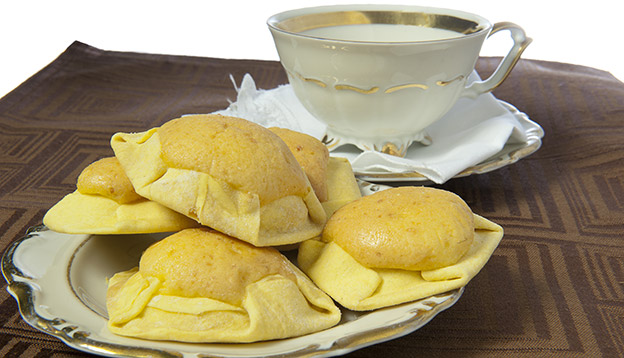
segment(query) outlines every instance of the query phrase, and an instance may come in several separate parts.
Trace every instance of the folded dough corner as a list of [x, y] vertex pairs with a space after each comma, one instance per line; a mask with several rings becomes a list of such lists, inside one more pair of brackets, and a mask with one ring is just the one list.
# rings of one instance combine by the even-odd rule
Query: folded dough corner
[[111, 146], [138, 194], [196, 220], [202, 224], [257, 246], [271, 246], [297, 243], [316, 236], [320, 233], [326, 220], [326, 214], [308, 179], [285, 143], [276, 135], [266, 128], [243, 119], [218, 115], [190, 115], [172, 120], [159, 127], [140, 133], [116, 133], [111, 140]]

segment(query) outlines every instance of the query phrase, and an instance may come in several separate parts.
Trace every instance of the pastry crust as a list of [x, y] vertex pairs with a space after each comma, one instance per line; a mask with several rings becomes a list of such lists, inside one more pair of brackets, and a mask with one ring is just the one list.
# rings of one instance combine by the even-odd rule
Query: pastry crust
[[356, 311], [367, 311], [421, 299], [465, 286], [484, 266], [496, 248], [503, 236], [503, 229], [498, 225], [475, 214], [476, 231], [474, 241], [468, 252], [455, 264], [437, 269], [417, 271], [398, 269], [382, 269], [365, 267], [334, 242], [325, 243], [319, 240], [308, 240], [300, 245], [298, 255], [298, 265], [312, 280], [316, 285], [344, 307]]
[[169, 121], [158, 128], [162, 159], [167, 166], [172, 168], [185, 169], [208, 174], [242, 191], [258, 194], [261, 204], [272, 202], [285, 196], [303, 196], [307, 194], [309, 184], [298, 163], [285, 144], [278, 137], [259, 125], [243, 119], [216, 115], [198, 115], [182, 117]]
[[166, 239], [152, 245], [141, 257], [139, 269], [144, 276], [157, 277], [166, 284], [158, 291], [162, 294], [192, 297], [208, 297], [234, 305], [241, 306], [247, 286], [268, 276], [279, 275], [291, 280], [295, 279], [293, 268], [277, 250], [268, 247], [260, 248], [206, 228], [191, 229], [171, 235]]
[[124, 204], [142, 199], [135, 191], [130, 181], [127, 177], [116, 157], [105, 157], [89, 165], [82, 171], [77, 180], [77, 189], [80, 193], [85, 194], [98, 195], [112, 199], [120, 204]]
[[328, 188], [327, 181], [328, 173], [329, 152], [326, 146], [319, 140], [309, 135], [284, 128], [273, 127], [268, 129], [277, 135], [284, 141], [307, 176], [319, 200], [322, 202], [328, 201]]
[[429, 270], [451, 265], [457, 262], [470, 248], [474, 235], [474, 222], [472, 212], [465, 202], [456, 195], [448, 191], [427, 187], [415, 187], [408, 186], [388, 189], [360, 199], [344, 206], [329, 219], [323, 231], [322, 239], [328, 242], [333, 241], [366, 267], [374, 268], [396, 268], [410, 270]]
[[81, 173], [77, 181], [77, 190], [67, 195], [46, 212], [43, 221], [44, 225], [57, 232], [73, 234], [125, 234], [148, 233], [175, 231], [199, 226], [199, 223], [160, 204], [143, 198], [136, 193], [116, 158], [108, 157], [97, 161], [86, 167]]
[[[389, 189], [358, 200], [339, 209], [329, 220], [322, 237], [317, 240], [308, 240], [300, 245], [297, 260], [299, 267], [325, 292], [344, 307], [357, 311], [371, 310], [416, 300], [465, 286], [484, 266], [503, 237], [503, 229], [498, 225], [469, 211], [470, 219], [465, 218], [465, 203], [458, 203], [453, 193], [432, 194], [443, 202], [431, 207], [430, 198], [419, 199], [417, 208], [410, 208], [415, 191], [401, 188], [401, 190]], [[460, 238], [470, 236], [470, 245], [464, 250], [465, 243]], [[422, 233], [421, 239], [413, 233]], [[434, 227], [423, 230], [422, 226]], [[427, 189], [425, 193], [431, 195], [431, 191]], [[454, 249], [452, 245], [461, 246]]]
[[347, 159], [338, 157], [330, 157], [328, 162], [327, 175], [327, 185], [328, 195], [327, 200], [321, 203], [329, 219], [334, 212], [343, 206], [362, 197], [359, 185], [355, 177], [350, 163]]
[[310, 333], [331, 327], [339, 322], [341, 314], [331, 299], [274, 248], [258, 248], [207, 228], [184, 230], [168, 237], [148, 248], [143, 255], [138, 268], [116, 274], [110, 279], [107, 295], [108, 327], [115, 334], [148, 339], [193, 342], [250, 342], [291, 337]]
[[136, 190], [140, 195], [160, 203], [205, 225], [257, 246], [273, 246], [297, 243], [319, 235], [326, 220], [326, 215], [307, 178], [285, 143], [268, 129], [242, 119], [217, 115], [193, 115], [172, 120], [161, 127], [138, 133], [117, 133], [112, 137], [111, 146]]
[[270, 130], [278, 135], [288, 146], [307, 176], [318, 198], [326, 212], [328, 218], [340, 207], [361, 197], [361, 193], [353, 172], [351, 165], [347, 159], [338, 157], [330, 157], [327, 147], [319, 140], [309, 135], [284, 128], [272, 127]]

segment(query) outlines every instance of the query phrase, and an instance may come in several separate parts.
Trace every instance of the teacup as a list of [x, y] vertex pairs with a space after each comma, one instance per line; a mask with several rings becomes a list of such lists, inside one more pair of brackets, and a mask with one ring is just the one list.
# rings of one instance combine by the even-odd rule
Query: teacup
[[[335, 5], [300, 9], [283, 12], [270, 17], [267, 23], [272, 34], [281, 61], [296, 96], [308, 111], [327, 126], [325, 141], [330, 149], [343, 144], [353, 144], [363, 150], [374, 150], [402, 157], [411, 143], [417, 141], [427, 145], [430, 141], [425, 131], [428, 126], [442, 117], [462, 96], [475, 97], [493, 90], [506, 78], [531, 40], [518, 25], [507, 22], [492, 24], [483, 17], [457, 10], [412, 6], [386, 5]], [[502, 30], [510, 31], [514, 44], [493, 74], [485, 80], [467, 83], [467, 79], [473, 71], [484, 41], [489, 35]]]

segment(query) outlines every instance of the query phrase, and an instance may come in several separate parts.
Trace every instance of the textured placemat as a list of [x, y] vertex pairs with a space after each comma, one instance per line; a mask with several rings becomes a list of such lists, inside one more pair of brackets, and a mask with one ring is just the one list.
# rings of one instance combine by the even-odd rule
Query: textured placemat
[[[489, 173], [451, 180], [441, 187], [461, 195], [476, 212], [504, 226], [506, 236], [486, 266], [468, 286], [460, 301], [420, 330], [404, 337], [353, 352], [352, 357], [477, 356], [508, 357], [559, 356], [624, 356], [624, 124], [624, 85], [606, 72], [579, 66], [522, 59], [504, 84], [494, 92], [497, 97], [514, 105], [543, 127], [546, 133], [541, 150], [513, 165]], [[39, 224], [46, 210], [64, 195], [74, 190], [77, 176], [84, 167], [98, 158], [113, 155], [108, 142], [116, 131], [137, 131], [157, 126], [184, 113], [205, 113], [224, 108], [237, 97], [229, 75], [240, 81], [244, 73], [251, 73], [260, 88], [272, 88], [287, 81], [278, 62], [171, 56], [103, 51], [76, 41], [55, 61], [0, 100], [0, 251], [4, 251], [10, 243], [22, 236], [28, 227]], [[0, 281], [0, 357], [67, 357], [86, 356], [27, 325], [20, 317], [15, 300], [6, 292], [6, 281]], [[500, 59], [482, 57], [477, 66], [483, 77], [493, 71]]]

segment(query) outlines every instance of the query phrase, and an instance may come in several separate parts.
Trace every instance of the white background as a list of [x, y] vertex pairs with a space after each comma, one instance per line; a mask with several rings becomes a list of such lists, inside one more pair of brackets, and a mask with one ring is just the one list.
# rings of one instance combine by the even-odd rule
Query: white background
[[[0, 0], [0, 98], [52, 61], [75, 40], [106, 50], [215, 57], [274, 60], [278, 59], [266, 22], [267, 18], [277, 12], [301, 7], [354, 2], [350, 1], [257, 0], [253, 1], [231, 0], [171, 0], [167, 1], [119, 0], [100, 1], [88, 0]], [[624, 46], [622, 0], [563, 1], [543, 0], [446, 0], [392, 1], [372, 0], [371, 2], [430, 6], [454, 8], [483, 15], [492, 22], [510, 21], [522, 26], [533, 41], [522, 57], [577, 64], [605, 70], [624, 81], [624, 59], [621, 51]], [[511, 43], [507, 32], [501, 32], [486, 42], [481, 55], [504, 55]]]

